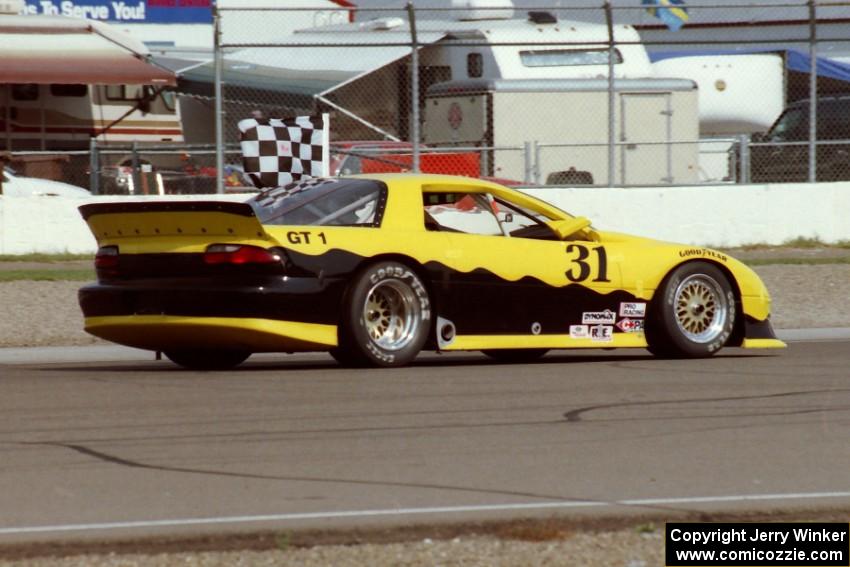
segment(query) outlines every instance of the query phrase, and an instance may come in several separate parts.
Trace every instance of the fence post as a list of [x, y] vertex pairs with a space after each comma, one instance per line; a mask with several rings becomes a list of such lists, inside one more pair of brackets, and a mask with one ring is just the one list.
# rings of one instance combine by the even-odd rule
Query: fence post
[[137, 144], [137, 140], [133, 140], [131, 148], [131, 159], [133, 190], [129, 192], [134, 195], [141, 187], [141, 178], [140, 167]]
[[612, 7], [609, 0], [605, 0], [604, 7], [608, 33], [609, 48], [608, 59], [608, 172], [608, 186], [613, 187], [615, 179], [615, 92], [614, 69], [614, 63], [616, 51], [615, 46]]
[[524, 141], [524, 184], [530, 184], [533, 182], [534, 170], [533, 153], [531, 141]]
[[738, 182], [744, 184], [749, 184], [750, 182], [751, 157], [749, 143], [751, 138], [746, 134], [738, 135], [739, 153], [739, 162], [738, 166], [740, 172]]
[[416, 173], [420, 173], [420, 119], [419, 96], [419, 59], [417, 35], [414, 6], [412, 2], [408, 2], [407, 9], [410, 26], [411, 40], [411, 86], [410, 101], [411, 111], [410, 124], [411, 130], [410, 137], [413, 146], [412, 151], [412, 171]]
[[541, 185], [541, 174], [540, 159], [541, 149], [537, 140], [532, 140], [533, 156], [533, 167], [534, 183], [537, 185]]
[[808, 182], [815, 182], [817, 179], [817, 46], [816, 48], [817, 38], [816, 7], [815, 0], [808, 0], [809, 14], [810, 36], [810, 58], [809, 99], [809, 136], [808, 149], [809, 153], [808, 166]]
[[99, 159], [96, 137], [92, 136], [90, 139], [90, 162], [89, 166], [90, 172], [90, 193], [93, 195], [99, 195], [99, 178], [100, 174]]
[[215, 69], [214, 86], [215, 141], [216, 145], [216, 193], [224, 194], [224, 130], [223, 119], [224, 113], [222, 95], [223, 56], [221, 44], [221, 17], [216, 1], [213, 5], [214, 35], [214, 65]]

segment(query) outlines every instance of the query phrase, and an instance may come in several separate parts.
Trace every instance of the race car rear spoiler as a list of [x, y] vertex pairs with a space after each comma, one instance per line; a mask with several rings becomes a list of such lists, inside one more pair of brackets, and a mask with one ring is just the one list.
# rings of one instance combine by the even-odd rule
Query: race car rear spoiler
[[128, 202], [111, 202], [87, 204], [80, 206], [79, 210], [86, 221], [92, 216], [102, 214], [160, 212], [221, 212], [251, 217], [255, 216], [253, 208], [247, 203], [242, 202], [220, 201], [132, 201]]
[[79, 207], [80, 212], [99, 244], [109, 241], [133, 242], [142, 248], [150, 248], [145, 242], [157, 241], [161, 243], [153, 246], [158, 249], [164, 245], [163, 238], [169, 238], [173, 246], [198, 245], [212, 237], [223, 237], [227, 240], [254, 240], [267, 241], [271, 239], [255, 215], [254, 210], [249, 203], [222, 201], [187, 201], [110, 202], [86, 204]]

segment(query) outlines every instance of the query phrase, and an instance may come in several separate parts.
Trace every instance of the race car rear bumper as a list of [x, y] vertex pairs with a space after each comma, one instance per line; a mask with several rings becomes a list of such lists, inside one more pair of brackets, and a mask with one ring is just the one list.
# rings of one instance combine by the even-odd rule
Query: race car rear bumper
[[90, 284], [79, 291], [79, 302], [85, 318], [85, 329], [88, 333], [116, 343], [138, 348], [157, 350], [202, 348], [207, 349], [235, 349], [253, 352], [275, 352], [323, 350], [336, 346], [340, 303], [345, 282], [339, 279], [299, 278], [277, 276], [257, 278], [237, 282], [227, 278], [183, 278], [143, 280]]
[[126, 316], [133, 315], [172, 315], [177, 316], [266, 319], [336, 325], [339, 314], [339, 307], [346, 282], [340, 278], [278, 277], [254, 277], [240, 280], [210, 277], [137, 280], [130, 282], [116, 282], [91, 284], [79, 289], [78, 298], [84, 317]]

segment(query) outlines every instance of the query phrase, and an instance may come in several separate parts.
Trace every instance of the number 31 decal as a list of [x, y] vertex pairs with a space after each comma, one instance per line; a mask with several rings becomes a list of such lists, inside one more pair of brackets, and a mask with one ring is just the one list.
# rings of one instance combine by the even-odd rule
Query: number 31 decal
[[[590, 255], [590, 251], [586, 246], [577, 244], [569, 244], [566, 248], [566, 253], [571, 254], [577, 251], [577, 256], [571, 260], [573, 265], [565, 273], [568, 280], [575, 283], [582, 282], [588, 279], [591, 275], [592, 270], [589, 262], [587, 261]], [[597, 276], [591, 281], [598, 282], [611, 282], [607, 277], [607, 254], [604, 247], [598, 247], [591, 250], [596, 253], [598, 260], [598, 267]]]

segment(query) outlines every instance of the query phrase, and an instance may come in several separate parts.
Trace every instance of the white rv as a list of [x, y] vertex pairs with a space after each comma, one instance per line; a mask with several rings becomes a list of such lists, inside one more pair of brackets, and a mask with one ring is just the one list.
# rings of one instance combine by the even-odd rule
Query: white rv
[[700, 135], [705, 136], [727, 136], [767, 131], [785, 107], [786, 77], [785, 65], [782, 55], [774, 53], [753, 54], [683, 55], [659, 59], [652, 63], [653, 74], [657, 77], [670, 77], [690, 79], [697, 83], [699, 92], [700, 120]]
[[87, 149], [91, 137], [110, 142], [149, 141], [181, 142], [183, 138], [178, 114], [172, 98], [165, 89], [177, 83], [174, 73], [152, 63], [147, 48], [140, 42], [100, 22], [57, 16], [0, 14], [0, 148], [9, 151]]
[[92, 136], [100, 143], [161, 142], [177, 143], [183, 141], [183, 133], [174, 93], [146, 85], [113, 85], [12, 83], [0, 85], [0, 150], [17, 151], [59, 151], [88, 149]]

